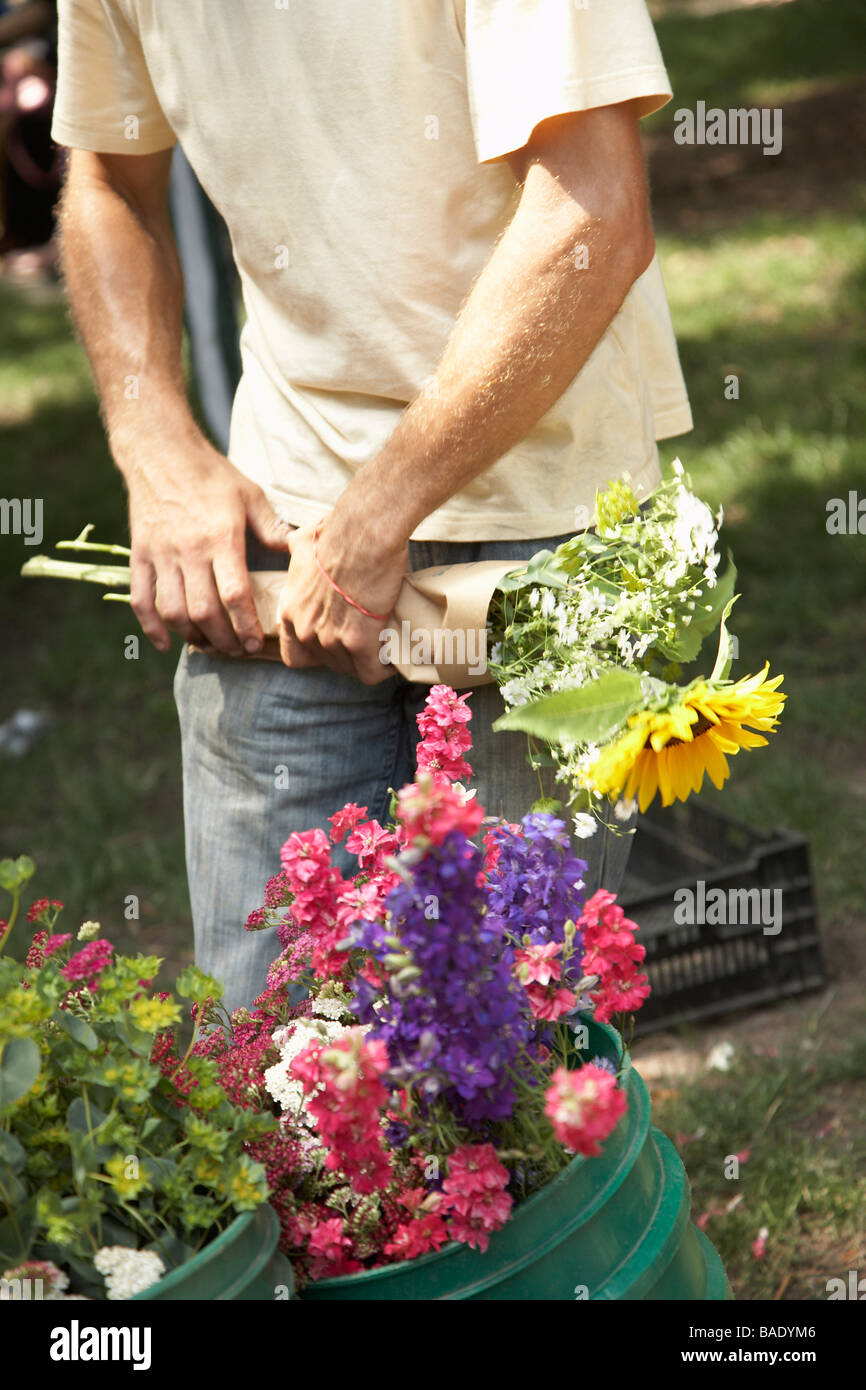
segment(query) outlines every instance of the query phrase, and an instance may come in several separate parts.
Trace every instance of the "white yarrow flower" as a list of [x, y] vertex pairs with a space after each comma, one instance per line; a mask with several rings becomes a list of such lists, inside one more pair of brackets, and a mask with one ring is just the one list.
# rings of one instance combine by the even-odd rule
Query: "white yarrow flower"
[[165, 1271], [165, 1266], [159, 1255], [152, 1251], [119, 1246], [101, 1247], [93, 1260], [96, 1270], [106, 1278], [106, 1299], [116, 1301], [128, 1299], [157, 1282]]

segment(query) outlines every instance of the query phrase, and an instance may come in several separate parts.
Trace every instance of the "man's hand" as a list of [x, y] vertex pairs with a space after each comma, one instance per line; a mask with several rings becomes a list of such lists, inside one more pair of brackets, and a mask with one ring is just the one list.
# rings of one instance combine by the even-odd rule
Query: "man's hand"
[[[330, 585], [315, 560], [313, 539], [315, 527], [306, 525], [289, 535], [290, 566], [279, 609], [281, 657], [288, 666], [326, 666], [373, 686], [394, 674], [391, 666], [380, 661], [382, 621], [368, 617], [346, 601]], [[366, 537], [366, 528], [356, 515], [351, 523], [343, 521], [338, 508], [321, 527], [318, 548], [320, 564], [340, 588], [373, 614], [389, 615], [398, 596], [406, 568], [409, 547], [405, 540], [390, 542]]]
[[142, 629], [160, 651], [170, 646], [170, 627], [187, 641], [228, 654], [260, 651], [264, 637], [254, 604], [245, 556], [245, 532], [248, 524], [263, 543], [286, 554], [289, 527], [275, 517], [262, 490], [239, 472], [199, 434], [181, 443], [161, 443], [159, 459], [139, 460], [126, 470], [131, 534], [131, 602]]

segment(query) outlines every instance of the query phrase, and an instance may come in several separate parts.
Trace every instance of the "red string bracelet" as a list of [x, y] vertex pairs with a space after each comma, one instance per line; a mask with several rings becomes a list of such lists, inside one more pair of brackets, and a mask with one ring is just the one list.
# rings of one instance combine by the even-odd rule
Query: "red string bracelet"
[[314, 531], [313, 544], [314, 558], [321, 573], [331, 587], [349, 604], [364, 615], [381, 623], [385, 623], [390, 615], [378, 615], [367, 609], [350, 597], [333, 579], [327, 572], [319, 559], [318, 550], [319, 535], [323, 522], [319, 522]]

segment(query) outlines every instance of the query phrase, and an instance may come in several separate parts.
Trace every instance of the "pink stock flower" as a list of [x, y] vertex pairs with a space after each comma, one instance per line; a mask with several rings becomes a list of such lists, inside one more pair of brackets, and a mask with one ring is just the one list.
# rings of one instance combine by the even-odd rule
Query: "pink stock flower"
[[331, 834], [331, 840], [335, 843], [341, 842], [346, 835], [354, 830], [358, 822], [364, 819], [367, 813], [367, 806], [361, 807], [354, 803], [346, 803], [341, 810], [328, 818], [332, 827]]
[[441, 1215], [437, 1212], [425, 1212], [411, 1220], [398, 1225], [391, 1241], [384, 1245], [384, 1254], [397, 1259], [413, 1259], [432, 1250], [437, 1250], [450, 1239], [449, 1232]]
[[635, 966], [645, 958], [645, 948], [633, 940], [638, 925], [626, 918], [622, 908], [616, 903], [614, 894], [599, 889], [585, 904], [578, 925], [583, 937], [584, 953], [582, 968], [585, 974], [599, 976], [598, 984], [591, 992], [595, 1017], [600, 1022], [607, 1022], [617, 1012], [633, 1013], [640, 1008], [650, 992], [647, 976], [637, 973]]
[[346, 936], [345, 928], [338, 919], [337, 902], [340, 893], [349, 886], [331, 862], [331, 847], [323, 831], [316, 829], [305, 832], [293, 832], [281, 849], [281, 860], [290, 888], [294, 895], [291, 912], [297, 926], [311, 937], [311, 965], [316, 975], [325, 979], [342, 974], [347, 966], [347, 955], [338, 949]]
[[320, 1256], [331, 1263], [342, 1258], [343, 1249], [351, 1245], [351, 1240], [343, 1233], [343, 1222], [339, 1216], [323, 1221], [319, 1221], [308, 1238], [308, 1249], [311, 1254]]
[[555, 1021], [574, 1010], [577, 1001], [575, 993], [565, 988], [554, 985], [546, 986], [531, 984], [526, 991], [533, 1016], [546, 1021]]
[[346, 842], [346, 849], [351, 853], [357, 855], [360, 869], [364, 871], [379, 870], [383, 868], [385, 857], [394, 855], [398, 852], [399, 844], [396, 835], [382, 827], [377, 820], [373, 819], [355, 826]]
[[601, 1154], [600, 1142], [610, 1135], [627, 1109], [626, 1099], [614, 1075], [590, 1062], [574, 1072], [562, 1067], [556, 1069], [546, 1095], [545, 1113], [550, 1118], [556, 1138], [569, 1150], [591, 1157]]
[[535, 983], [545, 986], [561, 977], [561, 964], [554, 958], [560, 953], [562, 943], [553, 941], [545, 944], [534, 945], [515, 951], [514, 960], [516, 968], [515, 972], [520, 983], [526, 986]]
[[448, 1175], [442, 1186], [443, 1199], [441, 1211], [449, 1217], [448, 1226], [451, 1237], [483, 1252], [488, 1248], [490, 1234], [506, 1223], [513, 1203], [506, 1189], [510, 1175], [499, 1159], [493, 1144], [478, 1145], [464, 1145], [451, 1154], [448, 1161]]
[[380, 1078], [388, 1066], [387, 1048], [381, 1040], [366, 1041], [361, 1028], [354, 1026], [330, 1043], [314, 1041], [293, 1059], [290, 1069], [292, 1075], [302, 1083], [307, 1100], [307, 1109], [327, 1150], [325, 1164], [327, 1170], [343, 1172], [357, 1194], [372, 1193], [388, 1183], [392, 1176], [391, 1161], [382, 1144], [380, 1113], [388, 1103], [388, 1093]]
[[461, 830], [470, 839], [478, 830], [484, 817], [484, 811], [475, 798], [467, 798], [444, 782], [437, 782], [430, 771], [420, 771], [415, 782], [407, 785], [398, 793], [397, 820], [404, 828], [407, 840], [439, 845], [453, 829]]
[[464, 783], [472, 776], [472, 769], [463, 755], [471, 749], [472, 740], [467, 727], [472, 715], [466, 704], [467, 695], [459, 696], [447, 685], [436, 685], [431, 688], [424, 708], [416, 720], [422, 736], [416, 750], [416, 760], [419, 771], [427, 771], [450, 782], [457, 781]]

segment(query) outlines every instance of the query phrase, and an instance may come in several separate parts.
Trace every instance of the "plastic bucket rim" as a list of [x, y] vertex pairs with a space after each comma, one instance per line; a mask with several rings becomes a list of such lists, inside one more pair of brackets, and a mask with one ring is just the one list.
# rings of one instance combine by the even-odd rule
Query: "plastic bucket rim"
[[272, 1230], [276, 1214], [268, 1201], [253, 1210], [244, 1212], [236, 1216], [229, 1225], [193, 1256], [182, 1264], [170, 1270], [156, 1282], [133, 1296], [131, 1300], [153, 1301], [151, 1290], [161, 1292], [179, 1287], [188, 1277], [194, 1276], [215, 1258], [219, 1259], [239, 1238], [264, 1210], [267, 1226]]

